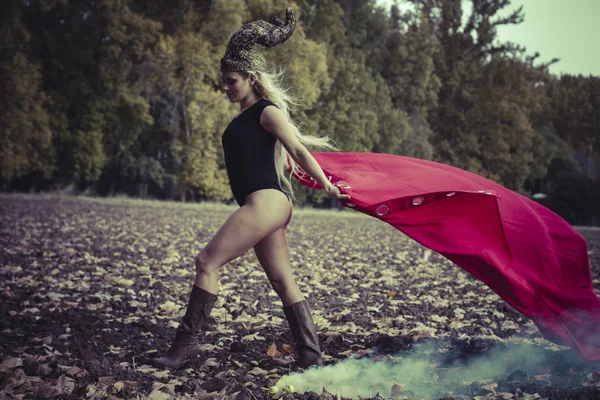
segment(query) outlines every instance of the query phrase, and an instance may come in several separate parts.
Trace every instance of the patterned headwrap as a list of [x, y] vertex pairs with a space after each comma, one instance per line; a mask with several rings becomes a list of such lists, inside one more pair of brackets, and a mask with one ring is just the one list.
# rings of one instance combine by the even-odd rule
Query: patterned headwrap
[[250, 22], [245, 25], [232, 35], [225, 54], [221, 61], [221, 72], [240, 71], [266, 71], [266, 61], [263, 55], [252, 49], [253, 45], [259, 44], [265, 47], [270, 47], [275, 46], [284, 42], [291, 36], [296, 26], [295, 11], [291, 8], [287, 8], [286, 13], [286, 19], [285, 23], [273, 15], [268, 22], [261, 20]]

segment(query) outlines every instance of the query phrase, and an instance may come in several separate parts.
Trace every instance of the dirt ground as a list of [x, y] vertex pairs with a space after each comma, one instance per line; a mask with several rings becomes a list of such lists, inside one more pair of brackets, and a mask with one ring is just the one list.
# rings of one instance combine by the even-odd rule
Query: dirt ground
[[[78, 198], [47, 195], [4, 195], [0, 196], [0, 398], [13, 399], [59, 398], [124, 399], [212, 398], [254, 400], [271, 398], [325, 400], [350, 397], [350, 385], [360, 386], [361, 398], [431, 399], [600, 399], [600, 367], [579, 358], [572, 350], [546, 342], [533, 324], [478, 280], [444, 258], [423, 247], [381, 221], [350, 211], [317, 211], [296, 209], [287, 231], [296, 280], [311, 305], [327, 367], [315, 375], [289, 376], [295, 352], [280, 303], [252, 251], [222, 267], [220, 293], [208, 330], [201, 333], [202, 353], [176, 372], [151, 367], [151, 361], [167, 349], [184, 312], [194, 275], [193, 259], [236, 207], [216, 204], [182, 204], [143, 200]], [[588, 244], [596, 292], [600, 290], [600, 230], [580, 228]], [[267, 388], [288, 381], [298, 382], [294, 393], [269, 394]], [[361, 382], [344, 380], [353, 361], [360, 362]], [[400, 371], [410, 363], [413, 375]]]

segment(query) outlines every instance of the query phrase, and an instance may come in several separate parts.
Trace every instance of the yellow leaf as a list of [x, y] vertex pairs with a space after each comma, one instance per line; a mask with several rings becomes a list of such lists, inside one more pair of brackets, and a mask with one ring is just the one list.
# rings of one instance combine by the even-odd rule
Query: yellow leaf
[[468, 324], [466, 324], [456, 319], [454, 319], [449, 325], [450, 328], [454, 330], [456, 330], [466, 326], [468, 326]]
[[111, 284], [117, 285], [119, 286], [128, 287], [132, 286], [135, 282], [135, 281], [118, 276], [116, 277], [110, 276], [106, 276], [106, 281]]
[[109, 349], [112, 354], [119, 354], [121, 350], [121, 348], [120, 347], [116, 347], [112, 345], [110, 345]]
[[243, 337], [242, 338], [243, 341], [249, 341], [262, 340], [266, 340], [264, 337], [260, 336], [258, 332], [255, 332], [257, 333], [247, 335]]
[[258, 367], [254, 367], [251, 371], [248, 372], [248, 374], [253, 375], [265, 375], [269, 372], [265, 370]]
[[147, 365], [143, 365], [143, 366], [136, 368], [136, 370], [143, 373], [147, 373], [157, 371], [157, 368], [152, 367]]
[[210, 358], [205, 361], [204, 365], [208, 367], [218, 367], [220, 364], [216, 358]]
[[167, 325], [168, 327], [176, 329], [179, 327], [179, 323], [178, 322], [174, 320], [170, 320]]
[[178, 312], [181, 307], [181, 306], [171, 301], [167, 301], [159, 306], [159, 308], [167, 313], [173, 313]]
[[443, 323], [445, 323], [448, 319], [447, 317], [436, 315], [435, 314], [430, 316], [430, 319], [436, 322]]
[[159, 389], [158, 389], [156, 390], [155, 390], [149, 394], [148, 399], [155, 400], [168, 400], [172, 398], [172, 396], [168, 393], [163, 392]]
[[489, 383], [491, 384], [483, 385], [481, 388], [489, 391], [495, 393], [498, 386], [498, 384], [496, 383]]
[[152, 373], [152, 377], [153, 376], [157, 378], [164, 378], [168, 376], [169, 375], [169, 371], [167, 370], [162, 370], [164, 371], [160, 371]]
[[60, 302], [63, 297], [66, 295], [52, 292], [49, 293], [46, 294], [46, 295], [51, 301], [56, 302]]
[[313, 319], [315, 324], [317, 327], [322, 329], [329, 328], [331, 324], [331, 322], [325, 318], [322, 317], [318, 315], [313, 315]]

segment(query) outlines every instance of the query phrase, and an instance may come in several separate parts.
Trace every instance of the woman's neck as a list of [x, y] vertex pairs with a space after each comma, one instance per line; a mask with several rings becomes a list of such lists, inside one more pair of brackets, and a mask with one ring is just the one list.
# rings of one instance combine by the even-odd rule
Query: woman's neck
[[240, 111], [241, 111], [247, 108], [255, 103], [260, 99], [256, 94], [252, 93], [240, 101]]

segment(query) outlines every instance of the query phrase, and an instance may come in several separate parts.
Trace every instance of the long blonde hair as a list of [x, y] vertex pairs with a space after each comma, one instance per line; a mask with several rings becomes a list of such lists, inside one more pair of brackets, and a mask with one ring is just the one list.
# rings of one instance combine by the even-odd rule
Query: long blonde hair
[[[303, 145], [339, 151], [331, 138], [324, 136], [315, 136], [302, 134], [299, 128], [300, 124], [295, 123], [292, 119], [290, 115], [291, 108], [298, 105], [298, 100], [288, 93], [289, 89], [284, 89], [282, 84], [283, 80], [284, 70], [279, 71], [265, 72], [244, 71], [240, 73], [246, 78], [253, 74], [257, 79], [254, 85], [255, 91], [259, 97], [267, 99], [276, 105], [286, 118], [293, 130], [299, 142]], [[275, 152], [275, 165], [279, 184], [284, 191], [288, 192], [293, 200], [297, 200], [294, 195], [291, 181], [294, 173], [299, 172], [300, 167], [287, 151], [280, 141], [276, 139]], [[289, 178], [284, 172], [289, 171]]]

